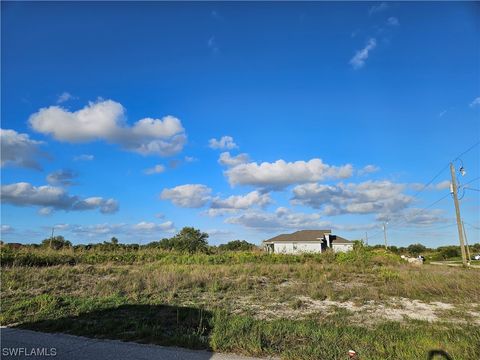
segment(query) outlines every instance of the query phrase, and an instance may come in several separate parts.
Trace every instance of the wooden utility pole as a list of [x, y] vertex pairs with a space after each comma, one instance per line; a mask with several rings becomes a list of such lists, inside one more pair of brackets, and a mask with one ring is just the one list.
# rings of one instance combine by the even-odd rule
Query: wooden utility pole
[[466, 252], [467, 254], [468, 264], [470, 264], [471, 256], [468, 241], [467, 236], [464, 225], [464, 221], [462, 219], [462, 227], [465, 240]]
[[383, 222], [383, 226], [384, 236], [385, 249], [388, 250], [387, 236], [386, 229], [386, 222]]
[[52, 243], [54, 232], [54, 227], [52, 227], [52, 231], [50, 239], [50, 250], [52, 247]]
[[451, 186], [451, 191], [453, 196], [456, 214], [456, 218], [460, 245], [463, 265], [465, 266], [467, 265], [466, 252], [465, 253], [464, 239], [462, 226], [462, 222], [460, 214], [460, 210], [457, 191], [457, 186], [455, 170], [453, 163], [450, 163], [451, 181], [452, 181]]

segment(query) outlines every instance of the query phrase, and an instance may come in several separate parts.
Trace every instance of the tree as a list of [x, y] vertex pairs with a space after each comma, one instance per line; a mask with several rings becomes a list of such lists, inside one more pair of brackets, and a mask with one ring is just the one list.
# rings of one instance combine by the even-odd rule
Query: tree
[[427, 248], [423, 245], [418, 243], [416, 244], [412, 244], [407, 247], [408, 252], [413, 255], [418, 255], [426, 251]]
[[116, 237], [112, 237], [111, 240], [111, 244], [116, 246], [116, 244], [117, 246], [119, 242], [117, 238]]
[[204, 233], [199, 230], [192, 227], [184, 227], [180, 232], [171, 239], [170, 238], [172, 248], [175, 250], [192, 253], [199, 252], [203, 252], [207, 251], [208, 247], [208, 234]]
[[42, 242], [42, 246], [45, 247], [49, 247], [53, 249], [57, 250], [61, 249], [65, 247], [70, 247], [72, 246], [71, 242], [67, 240], [62, 236], [55, 236], [55, 237], [44, 239]]
[[219, 245], [219, 249], [221, 250], [230, 251], [248, 251], [253, 250], [256, 246], [244, 240], [235, 240], [227, 243], [228, 244], [223, 244]]
[[442, 247], [438, 247], [438, 249], [436, 250], [440, 251], [440, 253], [443, 259], [458, 257], [460, 256], [460, 247], [458, 246], [444, 246]]

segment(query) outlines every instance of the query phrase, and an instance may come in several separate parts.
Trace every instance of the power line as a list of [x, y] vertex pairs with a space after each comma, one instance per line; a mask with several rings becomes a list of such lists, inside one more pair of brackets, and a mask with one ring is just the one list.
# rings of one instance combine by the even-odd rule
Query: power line
[[464, 223], [466, 224], [475, 229], [476, 229], [480, 230], [480, 227], [478, 227], [469, 223], [465, 222]]
[[467, 185], [475, 181], [480, 179], [480, 175], [479, 177], [477, 177], [464, 184], [461, 184], [461, 187], [465, 187], [465, 185]]
[[[430, 185], [449, 167], [450, 163], [449, 161], [433, 178], [431, 178], [428, 182], [424, 184], [422, 188], [415, 193], [412, 197], [417, 198], [420, 193], [427, 189], [429, 185]], [[447, 193], [442, 197], [421, 210], [417, 213], [410, 216], [411, 218], [419, 215], [446, 198], [451, 193]], [[474, 148], [480, 144], [480, 140], [479, 140], [468, 148], [455, 157], [451, 162], [458, 160], [462, 156], [466, 154]], [[410, 222], [404, 214], [399, 214], [404, 218], [398, 223], [394, 223], [389, 227], [399, 227], [397, 226]], [[382, 226], [380, 229], [370, 234], [370, 237], [374, 237], [384, 231]], [[462, 185], [462, 187], [476, 180], [480, 179], [480, 176]]]
[[459, 159], [460, 157], [464, 155], [470, 151], [476, 146], [480, 144], [480, 140], [478, 141], [466, 150], [456, 157], [453, 161], [455, 161]]

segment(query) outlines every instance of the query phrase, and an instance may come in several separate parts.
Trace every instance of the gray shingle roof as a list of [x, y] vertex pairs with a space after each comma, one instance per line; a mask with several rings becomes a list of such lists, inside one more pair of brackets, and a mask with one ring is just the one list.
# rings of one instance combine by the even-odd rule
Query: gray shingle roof
[[330, 234], [332, 230], [303, 230], [288, 234], [282, 234], [267, 240], [264, 240], [265, 243], [274, 242], [282, 242], [303, 241], [309, 241], [316, 242], [321, 241], [318, 239], [323, 239], [325, 234]]

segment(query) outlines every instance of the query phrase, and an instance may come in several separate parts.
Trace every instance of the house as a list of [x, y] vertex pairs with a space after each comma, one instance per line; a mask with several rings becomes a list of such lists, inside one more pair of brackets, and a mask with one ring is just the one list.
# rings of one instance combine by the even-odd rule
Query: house
[[308, 252], [313, 253], [320, 253], [326, 251], [327, 249], [331, 249], [335, 252], [345, 252], [353, 249], [353, 242], [345, 239], [337, 235], [332, 234], [330, 230], [302, 230], [289, 234], [282, 234], [267, 240], [263, 240], [264, 249], [269, 253], [295, 254]]

